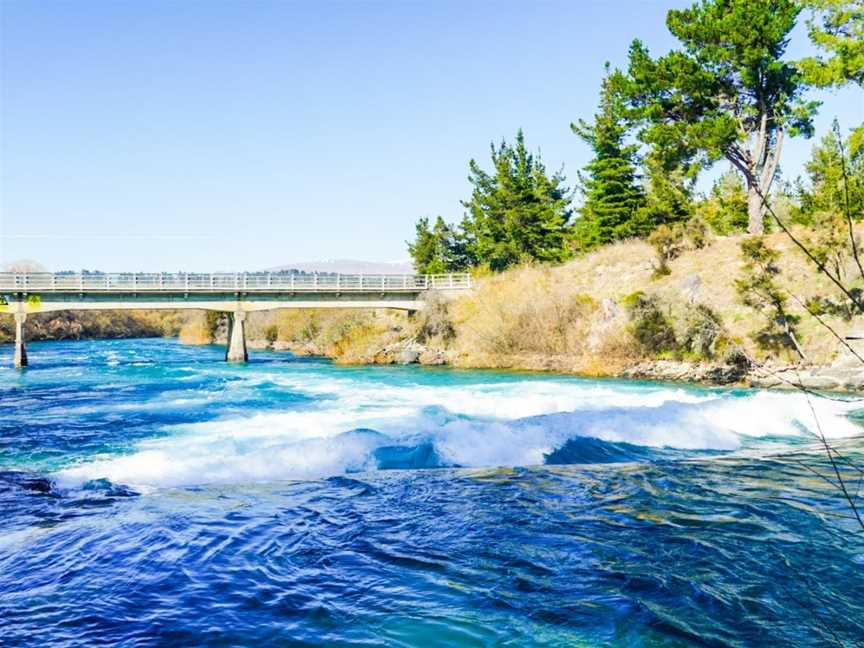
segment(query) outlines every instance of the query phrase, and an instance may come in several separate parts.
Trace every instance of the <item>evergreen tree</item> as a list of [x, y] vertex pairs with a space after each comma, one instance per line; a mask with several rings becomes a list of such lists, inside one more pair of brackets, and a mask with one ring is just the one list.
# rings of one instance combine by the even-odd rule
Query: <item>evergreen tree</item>
[[855, 220], [864, 217], [864, 152], [859, 152], [855, 155], [849, 155], [850, 139], [843, 145], [839, 135], [839, 129], [835, 120], [834, 129], [823, 137], [820, 143], [813, 147], [810, 160], [805, 163], [808, 183], [800, 186], [800, 193], [802, 220], [812, 221], [813, 216], [823, 213], [830, 213], [844, 218], [847, 197], [849, 202], [849, 213]]
[[643, 165], [647, 176], [645, 204], [637, 211], [635, 224], [638, 235], [647, 235], [660, 226], [686, 222], [694, 215], [693, 190], [694, 180], [687, 165], [673, 158], [657, 147], [654, 147], [645, 158]]
[[798, 65], [809, 81], [819, 87], [839, 86], [851, 82], [864, 88], [864, 4], [859, 0], [803, 0], [802, 4], [812, 11], [807, 23], [810, 40], [823, 52], [822, 56], [808, 57], [799, 61]]
[[[802, 5], [810, 11], [807, 27], [811, 42], [820, 50], [820, 55], [804, 58], [798, 62], [798, 67], [807, 81], [818, 87], [839, 87], [852, 83], [864, 89], [864, 3], [860, 0], [801, 0]], [[854, 154], [864, 149], [864, 124], [856, 125], [849, 142], [849, 148]]]
[[438, 216], [434, 224], [430, 229], [428, 217], [421, 218], [416, 225], [416, 237], [413, 243], [409, 242], [408, 247], [416, 272], [423, 274], [435, 274], [444, 273], [456, 270], [454, 261], [455, 233], [452, 227], [445, 222], [442, 217]]
[[716, 234], [725, 235], [746, 231], [748, 226], [748, 216], [747, 195], [745, 185], [740, 175], [734, 168], [730, 168], [715, 181], [707, 198], [701, 202], [698, 208], [699, 215], [711, 228]]
[[487, 173], [474, 160], [470, 161], [470, 181], [473, 186], [472, 197], [462, 204], [467, 210], [457, 248], [463, 258], [476, 263], [485, 264], [497, 271], [525, 260], [560, 262], [569, 256], [569, 223], [571, 216], [569, 191], [564, 185], [564, 177], [560, 172], [549, 176], [540, 158], [527, 150], [521, 129], [517, 134], [515, 145], [510, 147], [504, 140], [498, 148], [492, 143], [491, 150], [493, 172]]
[[625, 144], [628, 128], [625, 110], [618, 91], [618, 83], [622, 80], [619, 73], [609, 74], [607, 64], [607, 75], [603, 82], [599, 110], [592, 123], [581, 120], [570, 128], [591, 147], [594, 155], [579, 176], [584, 202], [579, 211], [580, 216], [575, 225], [575, 238], [577, 246], [582, 249], [589, 249], [616, 240], [633, 236], [640, 233], [635, 217], [638, 210], [644, 205], [645, 197], [642, 189], [637, 181], [637, 145]]
[[847, 262], [855, 256], [849, 236], [850, 220], [859, 221], [864, 217], [864, 154], [859, 150], [854, 156], [848, 153], [850, 138], [844, 144], [836, 120], [833, 128], [813, 150], [810, 160], [805, 164], [808, 178], [806, 184], [798, 180], [800, 206], [794, 220], [810, 226], [810, 233], [806, 238], [809, 250], [818, 262], [830, 269], [836, 277], [845, 278], [847, 271]]
[[741, 172], [747, 184], [749, 232], [760, 235], [764, 228], [763, 196], [767, 196], [775, 179], [784, 137], [799, 134], [809, 136], [812, 131], [812, 115], [817, 104], [802, 99], [806, 86], [794, 65], [782, 58], [801, 7], [795, 0], [701, 0], [688, 9], [668, 11], [666, 24], [670, 32], [681, 41], [682, 47], [654, 60], [638, 39], [631, 45], [627, 93], [630, 106], [644, 127], [639, 136], [647, 143], [679, 148], [698, 158], [701, 164], [712, 163], [724, 157]]

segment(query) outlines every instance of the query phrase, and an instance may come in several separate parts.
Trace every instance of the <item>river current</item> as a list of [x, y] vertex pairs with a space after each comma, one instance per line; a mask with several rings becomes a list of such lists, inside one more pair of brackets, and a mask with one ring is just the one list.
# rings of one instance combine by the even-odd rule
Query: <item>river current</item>
[[864, 439], [855, 403], [789, 394], [526, 374], [413, 367], [344, 367], [282, 353], [254, 352], [248, 366], [226, 365], [222, 348], [185, 346], [166, 340], [32, 343], [30, 368], [18, 373], [6, 357], [0, 370], [0, 646], [298, 645], [439, 646], [755, 646], [864, 644], [864, 533], [852, 518], [815, 433], [817, 423], [842, 455], [841, 467], [853, 494], [863, 494]]

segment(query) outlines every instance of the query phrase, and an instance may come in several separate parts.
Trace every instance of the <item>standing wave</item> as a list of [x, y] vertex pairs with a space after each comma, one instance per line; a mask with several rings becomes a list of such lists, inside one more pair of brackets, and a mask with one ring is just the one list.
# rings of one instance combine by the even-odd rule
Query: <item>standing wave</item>
[[647, 461], [695, 453], [743, 451], [756, 447], [771, 449], [812, 440], [816, 427], [814, 413], [827, 437], [840, 438], [859, 434], [862, 429], [853, 417], [854, 403], [816, 399], [809, 403], [804, 395], [793, 393], [738, 392], [701, 392], [671, 388], [637, 390], [536, 381], [452, 387], [413, 385], [358, 385], [357, 381], [328, 378], [283, 386], [304, 390], [317, 406], [293, 411], [278, 411], [170, 427], [156, 438], [139, 441], [127, 453], [92, 457], [58, 471], [54, 477], [61, 486], [75, 486], [97, 479], [144, 488], [312, 479], [364, 471], [407, 468], [532, 466], [548, 463], [596, 463], [622, 461]]

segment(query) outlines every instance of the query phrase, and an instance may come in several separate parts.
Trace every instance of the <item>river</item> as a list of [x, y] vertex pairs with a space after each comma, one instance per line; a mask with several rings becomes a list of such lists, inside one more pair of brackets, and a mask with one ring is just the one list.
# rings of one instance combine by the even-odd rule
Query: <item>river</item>
[[[850, 517], [850, 507], [834, 485], [824, 451], [814, 437], [816, 419], [845, 459], [864, 466], [864, 440], [853, 402], [807, 398], [802, 394], [716, 389], [531, 374], [406, 367], [348, 367], [282, 353], [255, 352], [248, 366], [227, 365], [221, 348], [184, 346], [170, 339], [33, 343], [29, 348], [32, 367], [17, 373], [4, 360], [0, 378], [0, 645], [137, 646], [161, 645], [612, 646], [816, 645], [864, 643], [864, 533]], [[848, 465], [844, 473], [855, 493], [861, 473]]]

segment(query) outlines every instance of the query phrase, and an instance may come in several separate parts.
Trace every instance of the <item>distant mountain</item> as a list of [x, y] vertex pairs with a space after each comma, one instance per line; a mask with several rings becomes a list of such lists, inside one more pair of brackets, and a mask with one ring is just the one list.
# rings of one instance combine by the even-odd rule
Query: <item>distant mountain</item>
[[313, 272], [326, 273], [359, 274], [410, 274], [414, 272], [413, 267], [410, 261], [398, 262], [375, 262], [345, 259], [304, 262], [288, 264], [266, 269], [272, 272], [296, 270], [309, 273]]
[[30, 259], [19, 259], [4, 265], [1, 269], [5, 272], [32, 273], [46, 272], [46, 268], [40, 262]]

